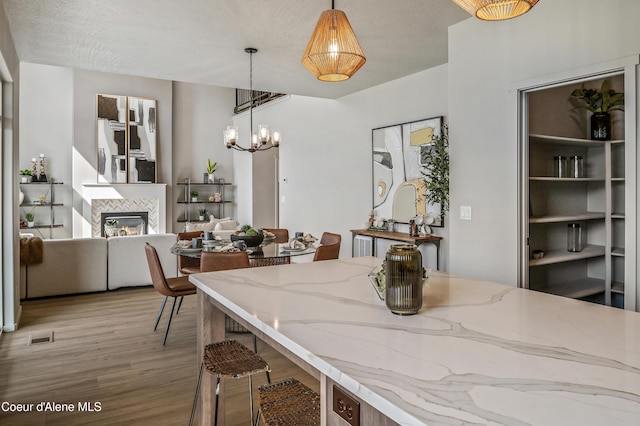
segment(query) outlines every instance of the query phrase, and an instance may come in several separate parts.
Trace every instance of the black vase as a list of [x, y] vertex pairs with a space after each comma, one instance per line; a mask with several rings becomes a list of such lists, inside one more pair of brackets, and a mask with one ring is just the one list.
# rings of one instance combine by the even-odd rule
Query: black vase
[[591, 117], [591, 140], [611, 140], [611, 118], [609, 112], [594, 112]]

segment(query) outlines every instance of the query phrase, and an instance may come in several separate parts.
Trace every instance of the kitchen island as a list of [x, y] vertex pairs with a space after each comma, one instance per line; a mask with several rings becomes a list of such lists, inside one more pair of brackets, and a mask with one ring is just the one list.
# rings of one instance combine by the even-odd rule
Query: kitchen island
[[[640, 425], [640, 314], [551, 295], [432, 271], [429, 282], [424, 287], [424, 305], [418, 315], [398, 317], [389, 311], [372, 286], [367, 274], [382, 261], [378, 258], [362, 257], [328, 261], [244, 269], [191, 275], [190, 279], [198, 288], [198, 354], [202, 353], [204, 344], [224, 339], [224, 312], [238, 321], [259, 337], [319, 379], [323, 402], [323, 425], [346, 425], [333, 411], [332, 400], [334, 386], [360, 402], [360, 425], [524, 424], [545, 425]], [[204, 377], [200, 418], [209, 425], [214, 397], [211, 377]]]

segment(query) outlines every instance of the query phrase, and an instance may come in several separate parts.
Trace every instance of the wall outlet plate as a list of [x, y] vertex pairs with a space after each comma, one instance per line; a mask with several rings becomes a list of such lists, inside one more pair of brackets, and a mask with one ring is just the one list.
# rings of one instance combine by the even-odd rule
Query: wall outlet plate
[[351, 426], [360, 426], [360, 403], [340, 389], [334, 385], [332, 394], [333, 404], [333, 411], [346, 421]]

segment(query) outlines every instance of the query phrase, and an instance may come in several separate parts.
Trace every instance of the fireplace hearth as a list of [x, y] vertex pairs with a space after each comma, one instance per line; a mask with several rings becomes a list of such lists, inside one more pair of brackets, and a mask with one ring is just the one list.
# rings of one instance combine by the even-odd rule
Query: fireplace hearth
[[[148, 212], [101, 212], [101, 235], [107, 237], [114, 236], [146, 235], [148, 232]], [[115, 223], [115, 226], [108, 226], [109, 222]]]

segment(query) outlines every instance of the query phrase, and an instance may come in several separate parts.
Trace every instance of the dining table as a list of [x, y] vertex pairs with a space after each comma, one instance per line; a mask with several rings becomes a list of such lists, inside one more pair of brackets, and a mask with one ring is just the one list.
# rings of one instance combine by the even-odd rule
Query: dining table
[[[372, 272], [379, 268], [382, 260], [371, 256], [324, 261], [195, 274], [188, 278], [197, 287], [198, 321], [197, 345], [200, 354], [206, 344], [225, 339], [224, 316], [228, 315], [320, 381], [322, 425], [346, 425], [338, 413], [351, 406], [352, 425], [421, 425], [499, 424], [518, 425], [640, 425], [640, 313], [600, 305], [433, 270], [423, 288], [423, 306], [416, 315], [393, 315], [375, 289]], [[213, 411], [215, 381], [207, 376], [200, 395], [200, 424], [210, 424]], [[224, 411], [224, 385], [221, 389], [220, 409]]]
[[[294, 248], [290, 247], [289, 243], [277, 243], [272, 240], [266, 240], [256, 247], [247, 247], [245, 250], [248, 254], [251, 266], [270, 266], [288, 263], [292, 257], [307, 255], [315, 253], [317, 247], [313, 245], [309, 245], [303, 248]], [[214, 252], [219, 251], [225, 247], [228, 247], [233, 242], [225, 240], [219, 240], [203, 241], [203, 247], [199, 248], [194, 248], [190, 245], [186, 245], [186, 239], [184, 243], [178, 242], [171, 247], [170, 252], [176, 255], [196, 258], [200, 258], [203, 252], [209, 251]]]

